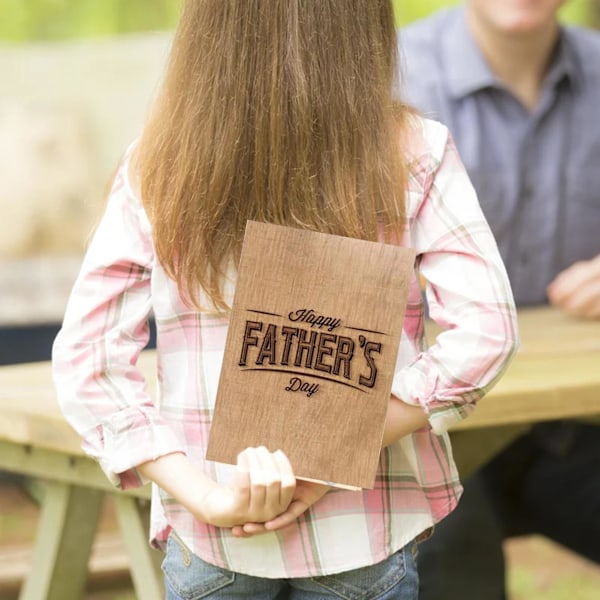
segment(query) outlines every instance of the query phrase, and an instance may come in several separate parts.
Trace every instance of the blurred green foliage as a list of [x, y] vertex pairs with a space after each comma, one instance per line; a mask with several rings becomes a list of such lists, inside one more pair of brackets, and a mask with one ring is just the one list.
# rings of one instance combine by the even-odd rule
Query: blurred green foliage
[[[136, 32], [171, 29], [175, 25], [179, 11], [181, 0], [0, 0], [0, 40], [17, 42], [21, 41], [54, 40], [103, 36]], [[459, 4], [458, 0], [393, 0], [399, 25], [426, 16], [438, 8]], [[586, 24], [592, 22], [592, 5], [595, 0], [568, 0], [562, 13], [566, 20]]]
[[0, 39], [8, 41], [22, 41], [53, 40], [94, 37], [143, 31], [165, 30], [174, 26], [179, 12], [180, 0], [0, 0]]
[[[444, 7], [454, 6], [460, 4], [461, 0], [392, 0], [394, 5], [397, 20], [399, 24], [407, 23], [419, 18], [424, 17], [438, 9]], [[561, 11], [561, 17], [564, 21], [576, 23], [584, 25], [591, 25], [593, 20], [594, 10], [594, 0], [567, 0]]]

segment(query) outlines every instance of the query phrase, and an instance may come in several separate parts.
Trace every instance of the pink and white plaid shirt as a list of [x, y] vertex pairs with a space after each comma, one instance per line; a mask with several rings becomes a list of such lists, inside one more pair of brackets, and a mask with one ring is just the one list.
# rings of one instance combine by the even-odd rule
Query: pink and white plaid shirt
[[[502, 373], [517, 346], [516, 312], [505, 270], [472, 187], [445, 127], [435, 122], [416, 119], [412, 155], [413, 165], [407, 200], [407, 223], [402, 244], [415, 248], [417, 255], [392, 393], [408, 403], [421, 405], [429, 415], [430, 426], [404, 438], [382, 451], [375, 489], [362, 491], [332, 490], [292, 525], [280, 531], [251, 538], [234, 538], [229, 531], [197, 522], [181, 505], [154, 486], [151, 541], [161, 547], [173, 527], [191, 550], [209, 563], [256, 576], [285, 578], [327, 574], [361, 567], [381, 561], [448, 514], [456, 506], [461, 489], [446, 430], [469, 413]], [[150, 222], [127, 180], [127, 157], [118, 172], [105, 214], [93, 238], [71, 296], [62, 328], [54, 344], [53, 369], [59, 400], [66, 417], [83, 438], [83, 449], [98, 460], [111, 481], [123, 487], [141, 484], [135, 466], [168, 453], [184, 452], [218, 481], [230, 476], [232, 467], [204, 460], [227, 329], [227, 319], [189, 309], [182, 301], [175, 286], [155, 259]], [[148, 339], [148, 318], [153, 312], [157, 327], [158, 399], [151, 398], [135, 361]], [[423, 337], [424, 313], [419, 274], [426, 280], [429, 313], [445, 330], [428, 349]]]

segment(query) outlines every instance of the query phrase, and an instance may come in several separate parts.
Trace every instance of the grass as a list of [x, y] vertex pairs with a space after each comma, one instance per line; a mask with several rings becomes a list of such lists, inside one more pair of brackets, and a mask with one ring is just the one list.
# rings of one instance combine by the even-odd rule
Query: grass
[[180, 0], [0, 0], [0, 40], [15, 42], [41, 41], [96, 37], [145, 31], [165, 30], [174, 27], [179, 13]]
[[[421, 0], [415, 1], [397, 0], [393, 0], [394, 7], [396, 12], [396, 18], [399, 24], [403, 24], [408, 23], [416, 19], [422, 18], [441, 8], [453, 6], [460, 4], [462, 0]], [[561, 10], [561, 18], [566, 21], [582, 24], [591, 24], [593, 19], [593, 6], [594, 0], [569, 0]]]

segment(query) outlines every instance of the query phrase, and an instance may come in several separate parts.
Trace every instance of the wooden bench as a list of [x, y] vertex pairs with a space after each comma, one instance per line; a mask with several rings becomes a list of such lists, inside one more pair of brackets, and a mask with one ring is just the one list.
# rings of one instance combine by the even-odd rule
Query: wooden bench
[[[80, 598], [85, 586], [89, 556], [96, 534], [96, 528], [105, 494], [113, 494], [121, 534], [129, 556], [129, 564], [137, 596], [146, 600], [157, 600], [163, 597], [162, 580], [157, 568], [161, 555], [148, 546], [148, 522], [149, 488], [129, 492], [118, 492], [112, 487], [95, 462], [81, 453], [79, 439], [62, 417], [56, 402], [48, 362], [0, 367], [0, 469], [22, 474], [45, 483], [42, 506], [31, 568], [21, 591], [20, 600], [59, 600]], [[520, 318], [522, 345], [520, 352], [502, 380], [481, 402], [474, 414], [458, 425], [452, 433], [455, 457], [463, 476], [490, 458], [493, 454], [535, 422], [561, 418], [597, 418], [600, 414], [600, 321], [591, 322], [571, 319], [549, 308], [521, 311]], [[154, 352], [143, 352], [139, 365], [151, 383], [154, 379]]]

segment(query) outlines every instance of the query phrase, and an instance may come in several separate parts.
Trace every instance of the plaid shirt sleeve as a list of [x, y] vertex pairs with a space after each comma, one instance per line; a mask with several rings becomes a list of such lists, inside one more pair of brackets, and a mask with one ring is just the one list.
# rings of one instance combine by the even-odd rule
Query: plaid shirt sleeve
[[422, 156], [423, 164], [416, 163], [411, 183], [413, 207], [408, 212], [415, 216], [409, 224], [410, 243], [416, 250], [420, 273], [425, 280], [429, 314], [444, 330], [432, 346], [418, 354], [414, 361], [396, 374], [391, 391], [407, 403], [421, 405], [428, 414], [431, 427], [439, 435], [456, 422], [466, 417], [478, 401], [495, 383], [508, 365], [518, 346], [516, 311], [508, 278], [493, 236], [480, 208], [477, 197], [446, 127], [428, 121], [424, 126], [434, 130], [431, 151]]
[[83, 450], [97, 459], [110, 480], [119, 487], [134, 487], [144, 483], [134, 467], [139, 464], [171, 452], [183, 451], [184, 445], [160, 413], [146, 390], [146, 383], [136, 366], [137, 358], [149, 339], [148, 318], [151, 310], [150, 287], [154, 258], [150, 226], [143, 209], [128, 185], [125, 162], [117, 173], [104, 215], [94, 235], [68, 303], [62, 327], [53, 345], [53, 374], [59, 403], [67, 419], [83, 438]]

